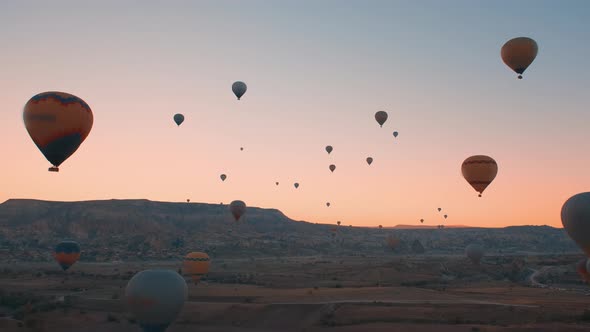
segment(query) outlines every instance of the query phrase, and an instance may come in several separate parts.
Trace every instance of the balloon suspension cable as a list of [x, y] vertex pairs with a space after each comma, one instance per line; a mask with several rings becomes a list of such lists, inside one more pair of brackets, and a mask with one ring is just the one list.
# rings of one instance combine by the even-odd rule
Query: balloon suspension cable
[[53, 166], [49, 168], [48, 171], [53, 172], [59, 172], [59, 168], [55, 166]]

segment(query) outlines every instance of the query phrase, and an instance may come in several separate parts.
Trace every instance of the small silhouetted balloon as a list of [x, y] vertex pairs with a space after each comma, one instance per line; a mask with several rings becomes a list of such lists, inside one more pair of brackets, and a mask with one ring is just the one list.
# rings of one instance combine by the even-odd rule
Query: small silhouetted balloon
[[372, 157], [368, 157], [367, 159], [366, 157], [366, 163], [367, 161], [368, 165], [371, 165], [373, 161], [373, 158]]
[[177, 113], [179, 114], [175, 114], [173, 118], [175, 123], [179, 126], [184, 122], [184, 118], [185, 119], [183, 114]]
[[294, 183], [294, 187], [297, 188], [299, 187], [299, 183]]
[[388, 114], [384, 111], [379, 111], [375, 113], [375, 119], [381, 127], [386, 121], [388, 117]]
[[232, 90], [239, 101], [241, 98], [245, 93], [247, 89], [247, 85], [243, 82], [239, 81], [237, 81], [232, 84]]
[[329, 166], [329, 168], [331, 172], [335, 172], [334, 171], [336, 168], [336, 166], [332, 164], [332, 165]]

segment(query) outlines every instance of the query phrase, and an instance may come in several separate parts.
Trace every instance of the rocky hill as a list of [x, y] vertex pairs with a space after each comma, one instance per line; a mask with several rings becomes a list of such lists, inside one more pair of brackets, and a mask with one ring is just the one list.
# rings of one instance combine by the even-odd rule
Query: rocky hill
[[[423, 246], [425, 254], [461, 254], [465, 246], [473, 241], [484, 245], [490, 253], [502, 254], [579, 252], [577, 248], [563, 230], [545, 226], [526, 226], [497, 229], [472, 228], [418, 229], [384, 229], [317, 224], [292, 220], [278, 210], [249, 207], [245, 219], [234, 223], [226, 205], [216, 204], [159, 202], [144, 200], [113, 200], [70, 202], [53, 202], [34, 200], [12, 199], [0, 204], [0, 260], [49, 260], [51, 248], [60, 240], [71, 239], [78, 241], [82, 246], [85, 260], [107, 261], [116, 260], [177, 258], [190, 250], [204, 250], [218, 256], [235, 257], [333, 254], [356, 255], [403, 254], [412, 253], [417, 241]], [[391, 235], [401, 240], [394, 248], [387, 245], [387, 239]]]

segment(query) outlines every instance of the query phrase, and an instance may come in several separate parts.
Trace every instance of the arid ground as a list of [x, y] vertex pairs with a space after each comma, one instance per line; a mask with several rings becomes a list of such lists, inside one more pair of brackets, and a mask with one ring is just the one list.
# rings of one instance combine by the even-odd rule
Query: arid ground
[[[590, 287], [582, 283], [574, 270], [573, 264], [579, 257], [574, 255], [500, 256], [485, 257], [481, 265], [474, 265], [461, 255], [392, 255], [357, 257], [318, 256], [214, 260], [210, 274], [199, 285], [189, 284], [189, 298], [179, 319], [169, 328], [169, 332], [200, 331], [329, 331], [582, 331], [590, 331]], [[4, 318], [0, 320], [0, 328], [3, 332], [32, 331], [70, 332], [78, 331], [99, 332], [140, 331], [136, 322], [126, 310], [123, 298], [126, 282], [137, 271], [149, 268], [180, 269], [179, 261], [148, 262], [79, 263], [65, 274], [53, 263], [19, 263], [1, 266], [0, 285]]]

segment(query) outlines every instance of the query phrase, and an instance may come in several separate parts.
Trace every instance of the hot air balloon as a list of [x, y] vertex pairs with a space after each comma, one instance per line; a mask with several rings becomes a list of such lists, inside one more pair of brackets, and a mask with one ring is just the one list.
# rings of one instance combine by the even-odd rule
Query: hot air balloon
[[521, 79], [524, 72], [536, 58], [538, 51], [538, 45], [533, 39], [526, 37], [519, 37], [510, 40], [503, 45], [501, 49], [501, 56], [504, 63], [518, 74], [518, 78]]
[[275, 182], [276, 186], [280, 185], [279, 184], [279, 182]]
[[444, 217], [446, 220], [448, 216], [445, 214]]
[[387, 245], [391, 250], [395, 250], [399, 245], [400, 244], [400, 240], [396, 237], [392, 235], [389, 235], [386, 240]]
[[179, 113], [177, 114], [175, 114], [173, 118], [175, 123], [179, 126], [184, 122], [184, 115]]
[[439, 208], [436, 209], [438, 210], [439, 212], [443, 209], [439, 207]]
[[68, 269], [79, 260], [80, 256], [80, 247], [78, 243], [74, 241], [62, 241], [56, 246], [53, 254], [54, 258], [64, 271]]
[[326, 203], [327, 207], [330, 207], [330, 202], [328, 202]]
[[399, 133], [396, 131], [395, 132], [394, 130], [393, 135], [396, 139]]
[[381, 225], [377, 226], [380, 228], [378, 229], [382, 229], [383, 226]]
[[584, 282], [589, 282], [590, 280], [590, 274], [587, 269], [587, 264], [589, 260], [585, 258], [585, 259], [580, 260], [576, 265], [576, 270]]
[[294, 183], [294, 187], [297, 189], [299, 187], [299, 183]]
[[205, 253], [201, 252], [192, 252], [184, 257], [183, 264], [183, 271], [192, 278], [196, 285], [200, 281], [201, 277], [208, 273], [210, 265], [210, 260], [209, 256]]
[[424, 219], [420, 219], [420, 222], [423, 223], [424, 221]]
[[177, 272], [170, 270], [147, 270], [137, 273], [128, 283], [125, 292], [125, 299], [129, 310], [135, 317], [144, 332], [164, 332], [168, 327], [177, 317], [182, 310], [188, 294], [188, 288], [184, 279]]
[[325, 149], [329, 155], [332, 151], [333, 149], [333, 147], [329, 145], [325, 147]]
[[340, 226], [341, 225], [341, 221], [337, 221], [337, 225]]
[[480, 263], [480, 261], [484, 255], [484, 249], [481, 245], [477, 244], [471, 244], [466, 247], [465, 252], [466, 256], [476, 265]]
[[588, 256], [590, 256], [590, 192], [583, 192], [575, 195], [568, 199], [564, 204], [561, 211], [561, 218], [563, 226], [569, 235], [586, 254]]
[[240, 200], [235, 200], [230, 203], [229, 208], [236, 221], [238, 221], [241, 217], [246, 211], [246, 203]]
[[382, 126], [386, 121], [388, 117], [388, 114], [384, 111], [379, 111], [375, 113], [375, 119], [379, 124], [382, 128]]
[[221, 174], [220, 177], [222, 181], [225, 181], [227, 177], [226, 174]]
[[373, 158], [372, 157], [368, 157], [367, 156], [366, 161], [368, 164], [369, 165], [371, 165], [373, 161]]
[[498, 169], [496, 161], [491, 157], [483, 155], [476, 155], [467, 158], [462, 164], [461, 169], [463, 176], [472, 187], [478, 192], [480, 198], [484, 191], [497, 175]]
[[335, 172], [334, 171], [336, 168], [336, 166], [332, 164], [328, 166], [330, 167], [329, 168], [331, 172]]
[[232, 84], [232, 90], [238, 100], [244, 95], [247, 89], [247, 87], [245, 83], [240, 81], [237, 81]]
[[59, 166], [75, 152], [90, 133], [93, 123], [93, 114], [88, 104], [81, 99], [73, 95], [61, 92], [45, 92], [36, 95], [27, 102], [24, 108], [23, 117], [26, 129], [34, 142], [46, 158], [53, 166], [48, 171], [59, 172]]
[[243, 151], [245, 149], [242, 147], [240, 147], [240, 151]]
[[185, 200], [188, 202], [186, 203], [190, 203], [190, 199]]

